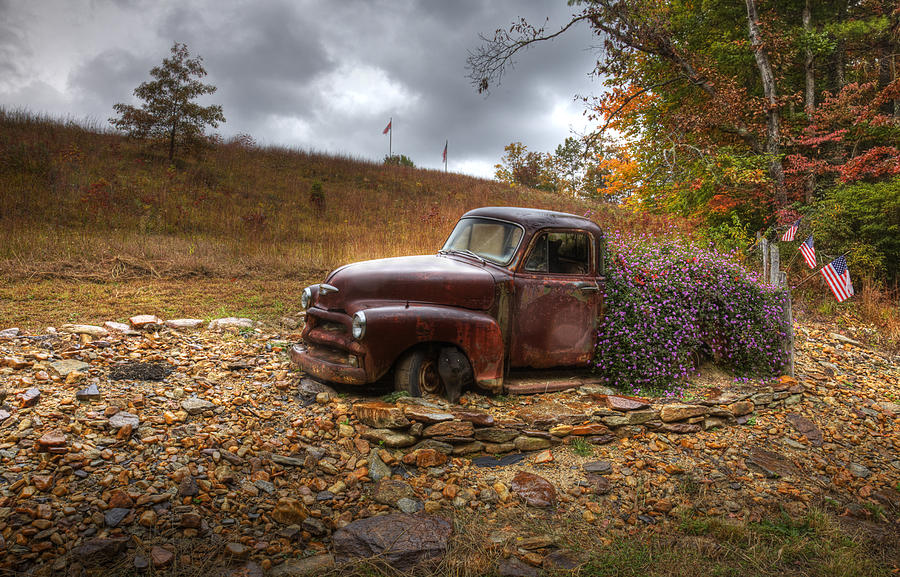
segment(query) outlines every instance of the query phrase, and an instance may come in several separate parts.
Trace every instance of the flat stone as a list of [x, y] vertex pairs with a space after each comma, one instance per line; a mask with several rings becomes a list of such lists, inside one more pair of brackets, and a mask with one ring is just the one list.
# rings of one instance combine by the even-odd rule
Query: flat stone
[[208, 330], [215, 330], [219, 331], [224, 330], [236, 330], [253, 328], [253, 320], [248, 318], [226, 317], [223, 318], [215, 319], [210, 322], [208, 326]]
[[115, 507], [107, 510], [104, 514], [104, 522], [108, 527], [113, 528], [117, 527], [131, 512], [130, 508]]
[[199, 414], [205, 411], [211, 411], [217, 406], [206, 400], [195, 397], [191, 397], [182, 401], [181, 406], [183, 410], [192, 415]]
[[850, 344], [856, 346], [863, 346], [863, 344], [858, 341], [837, 333], [829, 333], [829, 336], [833, 339], [843, 343]]
[[624, 412], [646, 409], [651, 405], [646, 399], [635, 397], [619, 395], [605, 395], [604, 400], [605, 406], [609, 409], [617, 411]]
[[136, 429], [140, 425], [140, 420], [138, 416], [125, 411], [121, 411], [109, 418], [109, 426], [116, 430], [123, 428], [121, 427], [129, 426], [133, 429]]
[[98, 565], [115, 559], [125, 551], [129, 539], [92, 538], [85, 541], [73, 550], [73, 555], [77, 560], [86, 565]]
[[155, 329], [161, 326], [163, 322], [160, 318], [154, 315], [137, 315], [129, 318], [129, 322], [133, 328], [146, 330], [149, 329]]
[[551, 442], [549, 440], [537, 437], [527, 436], [520, 436], [515, 439], [514, 443], [517, 450], [522, 451], [535, 451], [545, 449], [551, 446]]
[[553, 401], [542, 401], [521, 410], [517, 413], [517, 417], [529, 425], [536, 428], [548, 428], [551, 426], [559, 424], [572, 424], [586, 420], [588, 417], [583, 411], [579, 411], [557, 402]]
[[325, 553], [299, 559], [289, 558], [282, 564], [272, 568], [268, 574], [271, 577], [298, 577], [310, 575], [318, 575], [327, 572], [335, 567], [335, 559], [333, 554]]
[[89, 368], [90, 364], [74, 359], [65, 359], [50, 363], [50, 368], [54, 370], [59, 375], [62, 377], [66, 377], [73, 372], [82, 372]]
[[154, 568], [161, 568], [166, 567], [171, 564], [174, 558], [174, 553], [168, 549], [158, 546], [152, 546], [150, 553], [151, 562]]
[[479, 411], [467, 409], [462, 409], [460, 410], [454, 410], [453, 414], [457, 419], [471, 422], [475, 425], [481, 427], [487, 427], [495, 425], [495, 418], [491, 414]]
[[391, 469], [382, 460], [379, 456], [377, 450], [372, 450], [369, 455], [368, 460], [369, 477], [376, 482], [391, 475]]
[[20, 329], [17, 327], [14, 327], [0, 330], [0, 339], [12, 339], [18, 337], [20, 333]]
[[792, 426], [796, 430], [806, 437], [812, 446], [817, 447], [821, 447], [823, 443], [823, 437], [821, 432], [813, 422], [796, 413], [789, 413], [784, 417]]
[[474, 438], [480, 441], [495, 443], [505, 443], [511, 441], [519, 435], [518, 431], [514, 429], [510, 429], [499, 427], [489, 427], [480, 429], [474, 431]]
[[7, 419], [10, 417], [10, 413], [6, 410], [0, 409], [0, 423], [2, 423]]
[[377, 502], [386, 505], [395, 506], [400, 498], [415, 498], [415, 493], [412, 487], [406, 482], [387, 478], [384, 478], [376, 483], [373, 494], [373, 499]]
[[542, 477], [534, 474], [522, 471], [516, 474], [512, 480], [511, 485], [511, 491], [524, 500], [527, 505], [543, 508], [555, 506], [557, 497], [556, 489], [551, 483]]
[[[659, 419], [660, 411], [653, 409], [648, 409], [646, 410], [636, 410], [626, 413], [627, 424], [634, 425], [642, 424]], [[606, 420], [604, 417], [604, 423], [612, 427]]]
[[756, 447], [750, 450], [750, 455], [746, 460], [747, 465], [761, 472], [770, 478], [785, 477], [789, 477], [794, 475], [798, 472], [795, 466], [785, 456]]
[[434, 449], [422, 448], [413, 451], [404, 456], [402, 460], [403, 464], [412, 465], [421, 468], [426, 468], [439, 466], [445, 464], [448, 460], [447, 454], [438, 451]]
[[563, 550], [555, 550], [546, 555], [542, 562], [542, 568], [549, 572], [572, 572], [578, 569], [584, 562], [575, 552]]
[[23, 392], [20, 397], [20, 407], [23, 408], [31, 407], [37, 404], [39, 400], [41, 395], [41, 391], [37, 388], [32, 387]]
[[99, 326], [78, 324], [64, 324], [59, 328], [63, 332], [74, 334], [83, 334], [95, 337], [100, 337], [105, 336], [109, 333], [107, 329]]
[[402, 412], [408, 419], [429, 424], [447, 421], [451, 421], [455, 418], [452, 413], [438, 409], [415, 405], [408, 404], [403, 406]]
[[702, 428], [700, 424], [680, 423], [676, 422], [674, 423], [664, 423], [658, 430], [662, 432], [667, 432], [681, 434], [687, 434], [699, 432]]
[[287, 525], [299, 524], [308, 517], [308, 512], [303, 503], [296, 499], [289, 497], [281, 497], [278, 501], [271, 515], [276, 522]]
[[43, 452], [57, 452], [53, 449], [64, 448], [67, 442], [65, 433], [62, 431], [57, 429], [44, 434], [38, 439], [37, 444], [38, 451]]
[[85, 401], [96, 400], [101, 398], [101, 394], [96, 384], [90, 384], [89, 386], [81, 390], [76, 392], [76, 399], [80, 401]]
[[635, 413], [631, 413], [627, 416], [623, 415], [613, 415], [605, 416], [601, 417], [602, 422], [606, 425], [613, 428], [622, 426], [626, 425], [630, 423], [630, 418]]
[[275, 454], [272, 454], [271, 459], [274, 463], [286, 466], [290, 466], [301, 467], [305, 465], [305, 459]]
[[660, 419], [664, 422], [670, 422], [679, 421], [707, 414], [708, 408], [701, 405], [671, 404], [667, 405], [663, 405], [660, 410]]
[[134, 332], [129, 324], [112, 321], [106, 321], [103, 327], [110, 331], [120, 333], [132, 333]]
[[369, 429], [361, 433], [362, 438], [378, 444], [382, 444], [387, 447], [392, 448], [399, 448], [408, 447], [416, 443], [417, 438], [409, 434], [389, 429]]
[[497, 568], [497, 574], [501, 577], [537, 577], [541, 574], [539, 569], [528, 564], [513, 555], [508, 558], [501, 559]]
[[474, 433], [474, 427], [472, 422], [468, 421], [447, 421], [438, 423], [425, 427], [422, 434], [427, 437], [444, 436], [449, 436], [470, 438]]
[[409, 419], [405, 416], [403, 408], [393, 404], [377, 401], [372, 402], [356, 403], [353, 407], [354, 413], [360, 422], [376, 429], [394, 429], [405, 428], [410, 425]]
[[266, 573], [260, 565], [252, 561], [247, 561], [244, 563], [235, 567], [229, 567], [217, 575], [220, 577], [264, 577]]
[[205, 322], [201, 319], [172, 319], [164, 321], [164, 325], [170, 328], [180, 330], [191, 330], [200, 328]]
[[872, 474], [871, 470], [863, 465], [856, 463], [849, 463], [847, 467], [850, 472], [855, 476], [861, 478], [868, 478]]
[[433, 516], [398, 513], [389, 515], [370, 517], [354, 521], [333, 534], [332, 539], [335, 561], [340, 563], [352, 560], [377, 557], [396, 571], [406, 571], [425, 561], [434, 561], [440, 558], [446, 553], [452, 531], [450, 523], [443, 519]]
[[574, 436], [580, 436], [601, 435], [609, 433], [609, 428], [603, 424], [599, 423], [591, 423], [584, 425], [576, 425], [571, 429], [570, 434]]
[[602, 474], [606, 474], [612, 471], [612, 467], [610, 461], [592, 461], [582, 465], [582, 469], [586, 472], [591, 473]]
[[737, 401], [727, 405], [727, 409], [735, 416], [741, 416], [752, 413], [754, 411], [755, 407], [753, 402], [748, 400], [743, 400], [741, 401]]

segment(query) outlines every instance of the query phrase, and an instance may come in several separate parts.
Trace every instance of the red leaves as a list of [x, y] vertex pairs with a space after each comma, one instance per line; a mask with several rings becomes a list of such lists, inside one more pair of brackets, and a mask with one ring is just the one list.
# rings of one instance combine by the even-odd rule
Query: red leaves
[[897, 148], [890, 146], [877, 146], [850, 160], [838, 169], [841, 182], [848, 183], [866, 179], [875, 180], [900, 174], [900, 152]]

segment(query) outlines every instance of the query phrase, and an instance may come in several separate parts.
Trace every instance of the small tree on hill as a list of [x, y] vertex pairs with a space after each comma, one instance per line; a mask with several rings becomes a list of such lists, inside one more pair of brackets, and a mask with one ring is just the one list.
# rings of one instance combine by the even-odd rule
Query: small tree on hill
[[140, 84], [134, 91], [134, 95], [145, 102], [140, 108], [120, 103], [113, 106], [119, 116], [108, 120], [118, 129], [128, 132], [132, 137], [161, 139], [168, 142], [169, 160], [174, 161], [176, 145], [186, 145], [192, 143], [202, 134], [206, 125], [217, 127], [220, 122], [225, 123], [221, 105], [201, 106], [193, 101], [199, 95], [215, 93], [216, 87], [210, 84], [204, 84], [198, 80], [207, 75], [200, 57], [191, 58], [186, 45], [175, 42], [171, 49], [171, 57], [163, 60], [162, 64], [151, 69], [152, 80]]

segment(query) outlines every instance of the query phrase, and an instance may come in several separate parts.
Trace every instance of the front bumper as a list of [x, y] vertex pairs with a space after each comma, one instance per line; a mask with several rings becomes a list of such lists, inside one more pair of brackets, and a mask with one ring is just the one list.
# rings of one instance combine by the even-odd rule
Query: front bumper
[[369, 382], [364, 368], [340, 362], [338, 359], [328, 359], [316, 352], [322, 352], [297, 343], [290, 349], [290, 358], [303, 371], [319, 380], [354, 385], [360, 385]]

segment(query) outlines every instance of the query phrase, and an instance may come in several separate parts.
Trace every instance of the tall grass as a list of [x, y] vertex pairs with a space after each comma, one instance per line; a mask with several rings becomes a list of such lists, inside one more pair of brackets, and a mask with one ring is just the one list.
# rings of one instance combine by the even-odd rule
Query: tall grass
[[[590, 210], [602, 224], [621, 229], [661, 228], [662, 218], [636, 216], [624, 210], [463, 175], [382, 164], [350, 157], [274, 147], [257, 147], [250, 138], [206, 145], [198, 154], [170, 166], [163, 151], [97, 126], [0, 109], [0, 275], [15, 276], [106, 278], [109, 274], [171, 276], [291, 276], [301, 272], [327, 270], [350, 261], [437, 251], [461, 213], [482, 205], [509, 205], [553, 209], [582, 214]], [[312, 202], [309, 192], [320, 189], [324, 202]]]

